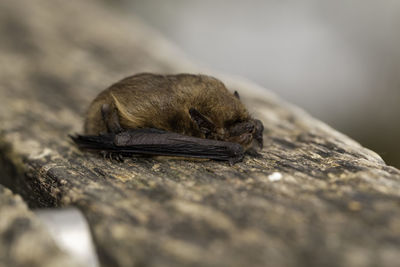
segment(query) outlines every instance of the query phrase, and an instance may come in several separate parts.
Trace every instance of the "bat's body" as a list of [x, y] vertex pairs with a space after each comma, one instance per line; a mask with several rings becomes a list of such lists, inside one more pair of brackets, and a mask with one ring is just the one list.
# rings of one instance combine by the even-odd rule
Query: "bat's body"
[[[261, 122], [250, 117], [249, 113], [240, 100], [237, 93], [233, 94], [228, 91], [222, 82], [210, 76], [185, 74], [173, 75], [161, 75], [145, 73], [128, 77], [114, 84], [99, 94], [89, 107], [84, 127], [86, 136], [80, 136], [74, 139], [80, 147], [115, 152], [126, 152], [131, 148], [133, 154], [169, 155], [227, 160], [231, 159], [240, 160], [243, 156], [243, 151], [251, 148], [254, 139], [262, 148], [262, 135], [263, 127]], [[121, 146], [118, 142], [122, 134], [131, 141]], [[89, 141], [89, 136], [93, 142], [95, 136], [98, 136], [95, 143]], [[111, 137], [114, 147], [109, 147]], [[242, 148], [232, 144], [233, 143], [241, 144]], [[190, 145], [185, 147], [189, 142], [187, 136], [190, 136]], [[145, 129], [157, 129], [162, 131], [149, 130]], [[210, 151], [206, 153], [208, 146]], [[146, 145], [151, 145], [151, 149]]]

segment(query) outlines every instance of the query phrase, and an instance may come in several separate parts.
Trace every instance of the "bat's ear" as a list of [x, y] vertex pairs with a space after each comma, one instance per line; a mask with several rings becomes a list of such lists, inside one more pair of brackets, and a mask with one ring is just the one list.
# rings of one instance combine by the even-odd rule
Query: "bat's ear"
[[240, 99], [239, 93], [236, 91], [234, 91], [234, 96], [238, 99]]
[[190, 114], [192, 120], [197, 124], [199, 128], [206, 136], [215, 131], [215, 125], [207, 118], [194, 108], [190, 108], [189, 110], [189, 114]]

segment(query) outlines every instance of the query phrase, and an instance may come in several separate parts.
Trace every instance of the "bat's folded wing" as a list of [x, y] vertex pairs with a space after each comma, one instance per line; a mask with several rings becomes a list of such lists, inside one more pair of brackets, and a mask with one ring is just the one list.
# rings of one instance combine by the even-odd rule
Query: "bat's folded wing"
[[124, 155], [153, 155], [176, 156], [194, 158], [205, 158], [219, 160], [226, 160], [232, 162], [236, 162], [241, 161], [244, 155], [244, 151], [242, 146], [236, 143], [205, 139], [154, 129], [135, 129], [126, 131], [116, 134], [108, 134], [95, 136], [93, 135], [80, 135], [70, 136], [73, 140], [81, 149], [85, 149], [120, 153]]

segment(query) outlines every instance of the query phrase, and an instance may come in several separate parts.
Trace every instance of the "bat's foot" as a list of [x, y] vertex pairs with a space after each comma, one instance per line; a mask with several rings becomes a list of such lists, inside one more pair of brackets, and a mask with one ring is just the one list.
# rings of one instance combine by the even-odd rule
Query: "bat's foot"
[[124, 158], [122, 154], [114, 152], [105, 151], [101, 151], [100, 153], [103, 157], [105, 159], [113, 160], [119, 162], [124, 162]]
[[258, 158], [262, 157], [262, 153], [261, 155], [256, 149], [252, 148], [251, 148], [247, 150], [246, 153], [246, 154], [256, 158]]
[[242, 162], [242, 161], [244, 157], [244, 153], [241, 154], [236, 157], [233, 157], [228, 160], [229, 165], [232, 166], [237, 163]]
[[232, 158], [228, 160], [229, 165], [232, 166], [237, 163], [242, 161], [243, 158], [239, 159], [235, 158]]

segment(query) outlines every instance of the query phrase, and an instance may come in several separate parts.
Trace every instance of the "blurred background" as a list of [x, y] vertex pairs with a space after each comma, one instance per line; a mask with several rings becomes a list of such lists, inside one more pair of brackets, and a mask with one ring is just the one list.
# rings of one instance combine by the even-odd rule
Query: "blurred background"
[[[285, 1], [267, 0], [240, 1], [236, 0], [226, 1], [205, 0], [201, 1], [175, 0], [154, 0], [138, 1], [118, 0], [124, 11], [138, 16], [180, 47], [190, 58], [202, 65], [217, 71], [243, 76], [269, 89], [287, 100], [300, 106], [316, 117], [324, 121], [380, 154], [388, 164], [400, 167], [400, 26], [400, 0], [338, 0], [334, 1], [322, 0], [289, 0]], [[107, 1], [114, 5], [116, 1]]]

